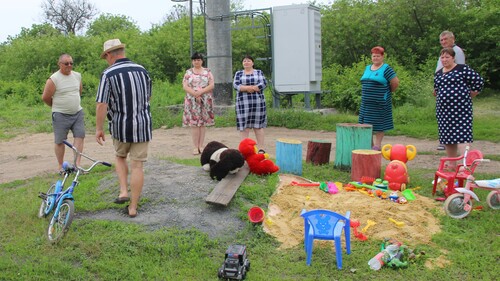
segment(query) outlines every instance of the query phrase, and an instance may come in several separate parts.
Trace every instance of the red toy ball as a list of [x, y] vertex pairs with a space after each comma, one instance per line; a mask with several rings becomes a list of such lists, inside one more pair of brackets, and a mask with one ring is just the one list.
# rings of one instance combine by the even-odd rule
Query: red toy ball
[[259, 207], [256, 206], [249, 209], [248, 214], [249, 220], [253, 223], [259, 223], [263, 222], [265, 214], [264, 210]]

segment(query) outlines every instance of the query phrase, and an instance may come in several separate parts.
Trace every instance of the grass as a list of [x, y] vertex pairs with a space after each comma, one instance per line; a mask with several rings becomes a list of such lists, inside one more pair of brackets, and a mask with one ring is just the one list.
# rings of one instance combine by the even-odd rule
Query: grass
[[[239, 233], [235, 233], [232, 238], [211, 239], [204, 233], [190, 229], [163, 228], [153, 229], [132, 223], [85, 219], [76, 219], [61, 244], [52, 245], [47, 242], [45, 235], [48, 220], [35, 217], [40, 203], [36, 195], [53, 181], [55, 174], [22, 181], [17, 181], [0, 185], [0, 203], [4, 210], [0, 220], [0, 280], [46, 280], [54, 278], [64, 280], [217, 280], [217, 270], [223, 260], [225, 250], [230, 243], [243, 243], [247, 245], [252, 266], [247, 280], [470, 280], [495, 280], [497, 272], [489, 268], [498, 262], [499, 231], [496, 212], [485, 205], [484, 210], [473, 212], [467, 219], [457, 220], [438, 214], [442, 224], [442, 233], [435, 234], [430, 245], [414, 245], [418, 251], [425, 251], [425, 255], [405, 269], [395, 270], [385, 268], [376, 272], [368, 268], [367, 261], [379, 251], [381, 241], [360, 242], [353, 239], [352, 255], [344, 255], [344, 269], [339, 271], [335, 265], [335, 257], [330, 248], [315, 247], [312, 267], [305, 266], [305, 254], [301, 246], [286, 250], [279, 250], [277, 240], [264, 233], [261, 227], [249, 224]], [[103, 200], [113, 187], [96, 188], [113, 177], [113, 172], [103, 167], [86, 176], [75, 193], [77, 213], [96, 211], [119, 207]], [[236, 204], [241, 210], [240, 216], [244, 221], [246, 212], [253, 204], [266, 207], [279, 179], [275, 174], [267, 177], [249, 175], [237, 193], [231, 204]], [[303, 176], [316, 181], [332, 177], [332, 165], [314, 166], [303, 162]], [[430, 180], [431, 170], [418, 169], [410, 171], [413, 185], [425, 187], [415, 192], [430, 197]], [[447, 260], [451, 263], [443, 268], [428, 269], [425, 265], [427, 261], [440, 259]], [[346, 182], [350, 181], [350, 174], [335, 170], [336, 180]], [[197, 159], [179, 160], [168, 159], [186, 165], [198, 165]], [[476, 174], [485, 178], [500, 177], [499, 174]], [[478, 191], [481, 200], [486, 198], [486, 192]]]
[[[11, 97], [4, 99], [0, 99], [0, 107], [4, 109], [0, 113], [0, 139], [10, 139], [22, 133], [48, 133], [52, 132], [50, 109], [42, 103], [28, 107], [16, 97]], [[315, 111], [303, 111], [303, 103], [294, 101], [294, 108], [272, 109], [272, 100], [268, 99], [268, 126], [285, 127], [292, 129], [335, 131], [337, 123], [357, 123], [358, 119], [356, 114], [341, 111], [335, 114], [322, 114]], [[417, 108], [410, 105], [401, 106], [394, 109], [394, 117], [395, 129], [387, 132], [387, 135], [404, 135], [409, 137], [420, 138], [437, 139], [437, 127], [434, 104], [428, 101], [426, 106]], [[183, 102], [183, 95], [180, 87], [167, 84], [154, 88], [152, 103], [153, 128], [157, 129], [161, 127], [169, 128], [182, 125], [182, 113], [178, 106], [176, 110], [169, 109], [172, 104], [179, 104]], [[499, 93], [477, 97], [474, 101], [474, 139], [500, 143], [500, 127], [496, 122], [500, 116], [500, 105], [498, 101]], [[95, 97], [84, 96], [82, 100], [82, 106], [85, 111], [85, 121], [87, 132], [95, 131]], [[234, 110], [229, 110], [224, 114], [216, 116], [216, 127], [235, 127], [235, 115]]]
[[[485, 205], [486, 192], [478, 190], [482, 211], [475, 211], [464, 220], [454, 220], [435, 211], [441, 222], [442, 232], [434, 235], [430, 244], [414, 246], [427, 254], [405, 269], [395, 270], [385, 268], [376, 272], [369, 269], [367, 263], [379, 250], [381, 241], [360, 242], [353, 239], [352, 255], [343, 255], [344, 270], [336, 270], [335, 257], [330, 248], [315, 248], [312, 267], [305, 266], [305, 254], [301, 246], [285, 250], [278, 249], [279, 243], [260, 228], [247, 223], [245, 229], [229, 238], [210, 239], [206, 234], [193, 229], [162, 228], [153, 229], [137, 224], [102, 220], [76, 219], [61, 244], [51, 245], [46, 240], [47, 219], [36, 218], [40, 202], [37, 196], [39, 191], [45, 191], [57, 176], [47, 175], [25, 180], [20, 180], [0, 185], [0, 204], [3, 208], [0, 218], [0, 280], [217, 280], [217, 270], [222, 263], [227, 245], [234, 243], [243, 243], [247, 245], [252, 266], [247, 276], [248, 280], [496, 280], [498, 273], [494, 269], [499, 260], [500, 232], [497, 213]], [[51, 132], [50, 111], [46, 106], [38, 105], [28, 108], [12, 98], [0, 100], [0, 139], [9, 139], [21, 133]], [[296, 109], [284, 110], [269, 109], [269, 125], [301, 129], [334, 131], [336, 123], [358, 122], [354, 114], [321, 115]], [[119, 207], [104, 200], [115, 186], [108, 186], [114, 174], [110, 169], [100, 168], [86, 176], [75, 193], [75, 212], [90, 212]], [[390, 134], [424, 138], [438, 138], [433, 109], [430, 105], [424, 108], [402, 107], [395, 109], [396, 129]], [[231, 203], [239, 208], [241, 220], [245, 220], [246, 212], [253, 204], [266, 208], [278, 182], [278, 175], [262, 176], [249, 175], [242, 185]], [[475, 99], [475, 139], [500, 142], [500, 128], [496, 123], [500, 110], [496, 95]], [[180, 125], [180, 113], [168, 113], [166, 100], [177, 98], [178, 89], [166, 87], [168, 94], [161, 97], [152, 109], [156, 128]], [[424, 187], [416, 192], [424, 196], [430, 196], [433, 170], [423, 169], [411, 169], [412, 185]], [[303, 162], [303, 176], [316, 182], [332, 177], [333, 165], [315, 166]], [[84, 97], [83, 102], [86, 112], [86, 124], [89, 130], [93, 130], [93, 97]], [[217, 117], [217, 126], [234, 126], [234, 112]], [[335, 170], [336, 180], [344, 182], [351, 181], [348, 173]], [[186, 165], [199, 166], [197, 159], [183, 160], [167, 159]], [[479, 178], [499, 178], [499, 172], [492, 174], [475, 174]], [[436, 260], [433, 270], [425, 265]], [[498, 155], [486, 156], [498, 162]]]

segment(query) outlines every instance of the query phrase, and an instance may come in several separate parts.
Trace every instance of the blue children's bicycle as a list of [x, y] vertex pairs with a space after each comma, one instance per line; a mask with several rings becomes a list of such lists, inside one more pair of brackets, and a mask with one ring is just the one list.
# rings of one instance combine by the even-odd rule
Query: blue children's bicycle
[[[54, 212], [49, 224], [48, 231], [48, 240], [54, 243], [61, 239], [68, 230], [72, 222], [74, 215], [74, 201], [73, 192], [77, 185], [79, 184], [78, 179], [81, 174], [88, 173], [96, 166], [100, 164], [111, 167], [111, 164], [101, 161], [95, 160], [77, 150], [73, 145], [66, 141], [62, 142], [72, 149], [74, 153], [74, 157], [73, 164], [66, 162], [63, 163], [63, 169], [61, 173], [63, 175], [63, 179], [58, 181], [50, 187], [47, 193], [40, 192], [39, 196], [42, 200], [38, 215], [40, 218], [47, 217], [53, 210]], [[93, 164], [87, 169], [77, 166], [76, 163], [78, 157], [83, 157], [93, 162]], [[68, 179], [71, 174], [75, 175], [70, 185]]]

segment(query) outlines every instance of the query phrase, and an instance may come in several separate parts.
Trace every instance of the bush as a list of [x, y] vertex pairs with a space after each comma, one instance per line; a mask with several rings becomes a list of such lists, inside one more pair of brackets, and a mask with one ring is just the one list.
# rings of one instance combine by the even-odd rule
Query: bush
[[[361, 84], [360, 79], [366, 66], [371, 64], [371, 59], [367, 57], [362, 57], [361, 61], [348, 67], [343, 67], [337, 64], [324, 68], [323, 73], [323, 89], [331, 91], [332, 93], [324, 96], [322, 102], [324, 107], [333, 107], [343, 112], [358, 112], [361, 102]], [[396, 107], [408, 104], [416, 106], [423, 106], [429, 102], [429, 98], [432, 97], [432, 74], [428, 74], [427, 71], [412, 71], [403, 66], [399, 65], [395, 60], [388, 58], [384, 61], [389, 64], [395, 71], [400, 81], [399, 87], [392, 97], [394, 107]]]

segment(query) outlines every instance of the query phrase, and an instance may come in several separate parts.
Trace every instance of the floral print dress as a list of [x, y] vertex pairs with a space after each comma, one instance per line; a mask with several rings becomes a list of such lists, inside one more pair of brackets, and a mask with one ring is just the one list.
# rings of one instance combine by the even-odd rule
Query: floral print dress
[[[209, 92], [204, 94], [198, 99], [187, 93], [185, 94], [183, 120], [183, 127], [208, 126], [214, 126], [214, 112], [213, 108], [214, 104], [213, 93]], [[187, 70], [183, 78], [192, 89], [200, 89], [208, 86], [211, 80], [213, 80], [213, 76], [209, 68], [203, 68], [200, 73], [196, 73], [193, 68]]]

